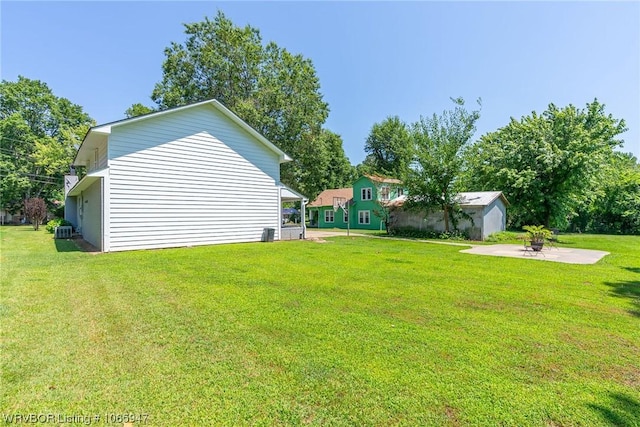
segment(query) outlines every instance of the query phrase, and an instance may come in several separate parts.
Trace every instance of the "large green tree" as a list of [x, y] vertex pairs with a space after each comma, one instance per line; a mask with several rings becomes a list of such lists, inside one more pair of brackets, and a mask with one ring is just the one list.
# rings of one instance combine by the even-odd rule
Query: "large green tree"
[[541, 224], [563, 228], [576, 213], [577, 208], [587, 200], [594, 183], [599, 177], [603, 167], [612, 157], [614, 148], [619, 147], [622, 142], [615, 137], [626, 130], [624, 121], [605, 114], [604, 106], [595, 99], [582, 110], [572, 105], [560, 109], [552, 103], [542, 114], [533, 113], [519, 120], [512, 119], [508, 125], [494, 132], [485, 135], [468, 151], [469, 175], [467, 181], [479, 189], [503, 191], [511, 204], [510, 209], [511, 225], [518, 226], [529, 224]]
[[399, 178], [405, 178], [412, 159], [412, 139], [409, 131], [409, 127], [397, 116], [390, 116], [381, 122], [373, 125], [365, 144], [365, 151], [367, 155], [363, 163], [365, 167], [370, 173]]
[[455, 224], [460, 210], [456, 194], [462, 189], [461, 176], [464, 164], [463, 152], [468, 145], [475, 132], [475, 125], [480, 116], [480, 110], [467, 111], [463, 98], [452, 99], [455, 105], [454, 110], [446, 110], [440, 115], [434, 114], [430, 117], [423, 117], [411, 127], [411, 131], [414, 147], [414, 160], [408, 174], [406, 182], [410, 197], [407, 202], [408, 207], [425, 211], [440, 210], [443, 214], [445, 231], [450, 231], [450, 223]]
[[640, 234], [640, 165], [635, 157], [629, 153], [614, 152], [607, 162], [598, 170], [597, 179], [593, 180], [586, 201], [579, 206], [577, 210], [578, 216], [572, 220], [573, 229], [590, 232], [601, 232], [613, 234]]
[[155, 110], [152, 108], [144, 105], [140, 103], [135, 103], [125, 111], [125, 116], [128, 118], [136, 117], [154, 112]]
[[78, 145], [88, 129], [94, 122], [78, 105], [71, 103], [68, 99], [55, 96], [45, 83], [20, 76], [16, 82], [4, 81], [0, 82], [0, 201], [2, 208], [14, 213], [22, 208], [24, 200], [31, 197], [42, 198], [51, 206], [54, 201], [62, 199], [63, 176], [68, 171]]
[[[327, 118], [329, 109], [320, 92], [319, 80], [312, 62], [300, 55], [293, 54], [273, 42], [264, 45], [259, 30], [248, 25], [242, 28], [235, 25], [220, 11], [215, 18], [185, 25], [186, 41], [181, 44], [173, 42], [165, 51], [162, 81], [156, 84], [152, 94], [153, 101], [162, 109], [213, 98], [219, 100], [272, 142], [293, 157], [296, 161], [283, 165], [281, 172], [282, 181], [312, 198], [322, 189], [316, 178], [323, 175], [325, 165], [343, 164], [348, 161], [341, 147], [335, 148], [336, 136], [330, 137], [321, 129]], [[343, 182], [347, 177], [341, 176], [332, 181]], [[345, 173], [347, 168], [337, 168]]]

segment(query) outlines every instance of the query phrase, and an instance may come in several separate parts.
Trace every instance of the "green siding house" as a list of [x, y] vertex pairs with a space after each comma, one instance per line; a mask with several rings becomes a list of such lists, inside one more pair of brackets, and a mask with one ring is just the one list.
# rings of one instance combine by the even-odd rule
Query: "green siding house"
[[[347, 228], [347, 222], [350, 229], [361, 229], [384, 230], [385, 226], [381, 205], [404, 194], [404, 189], [401, 182], [397, 179], [370, 175], [363, 175], [354, 182], [351, 188], [331, 189], [323, 191], [316, 199], [307, 206], [309, 211], [310, 227], [327, 228]], [[347, 211], [341, 208], [334, 210], [334, 204], [347, 204]]]

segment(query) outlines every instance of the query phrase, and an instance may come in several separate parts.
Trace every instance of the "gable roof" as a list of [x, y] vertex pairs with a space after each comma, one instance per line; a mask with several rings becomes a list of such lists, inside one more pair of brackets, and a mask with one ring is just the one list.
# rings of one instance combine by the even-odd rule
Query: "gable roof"
[[130, 118], [127, 118], [95, 126], [90, 128], [84, 138], [77, 152], [73, 163], [75, 164], [76, 160], [85, 146], [95, 137], [110, 135], [112, 128], [134, 123], [152, 118], [156, 118], [165, 115], [206, 105], [210, 105], [240, 127], [247, 132], [258, 141], [277, 154], [280, 159], [280, 163], [292, 161], [291, 157], [281, 150], [221, 103], [215, 99], [211, 99], [182, 106], [154, 112]]
[[381, 183], [398, 184], [402, 184], [402, 181], [398, 179], [394, 178], [385, 177], [377, 175], [372, 175], [364, 174], [363, 176], [369, 179], [374, 182]]
[[333, 206], [334, 197], [341, 198], [348, 200], [352, 199], [353, 195], [353, 188], [341, 188], [339, 189], [331, 189], [325, 190], [320, 193], [316, 199], [307, 205], [308, 207], [312, 207]]

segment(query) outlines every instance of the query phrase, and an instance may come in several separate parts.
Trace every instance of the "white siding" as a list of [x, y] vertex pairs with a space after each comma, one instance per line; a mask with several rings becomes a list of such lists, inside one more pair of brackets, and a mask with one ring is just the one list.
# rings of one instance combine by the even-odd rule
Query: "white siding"
[[278, 228], [279, 214], [278, 198], [279, 164], [278, 156], [212, 107], [203, 106], [113, 128], [109, 139], [110, 205], [109, 243], [111, 251], [221, 243], [259, 241], [264, 227]]

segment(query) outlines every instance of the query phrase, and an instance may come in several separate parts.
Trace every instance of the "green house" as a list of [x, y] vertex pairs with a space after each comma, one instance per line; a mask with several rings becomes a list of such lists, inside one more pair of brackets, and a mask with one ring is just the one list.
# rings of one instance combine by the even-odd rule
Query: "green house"
[[[325, 228], [339, 228], [346, 229], [348, 224], [350, 229], [361, 229], [384, 230], [385, 226], [383, 207], [386, 203], [404, 194], [404, 189], [400, 180], [392, 178], [370, 175], [363, 175], [354, 182], [351, 188], [330, 189], [324, 191], [312, 202], [306, 206], [309, 213], [310, 227]], [[346, 209], [337, 207], [343, 205]]]

